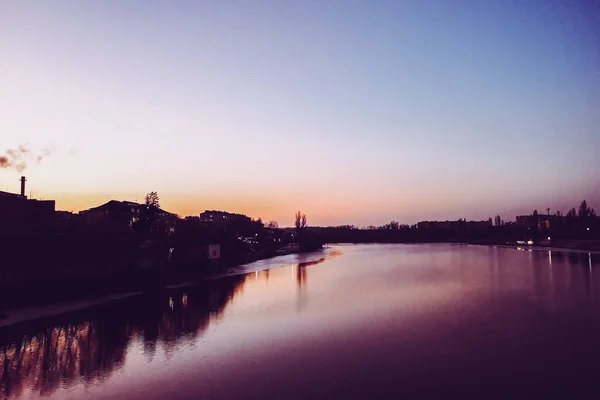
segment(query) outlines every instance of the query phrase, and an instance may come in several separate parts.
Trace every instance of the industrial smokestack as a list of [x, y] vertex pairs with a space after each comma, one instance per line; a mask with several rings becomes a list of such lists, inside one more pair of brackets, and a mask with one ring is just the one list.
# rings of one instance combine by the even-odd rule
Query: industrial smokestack
[[21, 184], [21, 196], [25, 196], [25, 186], [26, 178], [25, 176], [21, 176], [20, 180]]

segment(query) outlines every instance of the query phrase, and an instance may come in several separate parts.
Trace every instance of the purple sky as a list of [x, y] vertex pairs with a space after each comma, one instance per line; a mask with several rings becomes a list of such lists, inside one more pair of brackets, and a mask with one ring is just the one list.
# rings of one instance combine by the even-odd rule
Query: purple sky
[[[57, 208], [77, 210], [95, 206], [110, 198], [141, 200], [146, 192], [157, 189], [165, 209], [187, 215], [218, 207], [289, 225], [297, 208], [308, 214], [310, 224], [381, 224], [393, 219], [409, 223], [425, 219], [486, 218], [499, 212], [505, 219], [534, 208], [568, 209], [587, 197], [593, 207], [600, 208], [600, 5], [591, 1], [429, 1], [85, 1], [3, 2], [0, 6], [0, 151], [26, 143], [33, 149], [51, 148], [53, 155], [27, 169], [29, 188], [40, 197], [57, 199]], [[19, 173], [13, 170], [0, 170], [0, 186], [17, 191]]]

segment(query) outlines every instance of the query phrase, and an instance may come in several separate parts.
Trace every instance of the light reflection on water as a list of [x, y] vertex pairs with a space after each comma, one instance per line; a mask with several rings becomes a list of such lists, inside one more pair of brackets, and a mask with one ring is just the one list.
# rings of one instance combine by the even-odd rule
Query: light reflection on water
[[[585, 364], [598, 355], [599, 305], [595, 295], [599, 274], [593, 274], [598, 255], [549, 251], [522, 251], [492, 247], [453, 245], [361, 245], [337, 247], [324, 259], [222, 279], [157, 295], [147, 295], [43, 323], [0, 330], [0, 398], [91, 398], [98, 397], [135, 398], [254, 397], [304, 398], [328, 393], [348, 397], [396, 391], [416, 390], [421, 379], [462, 390], [473, 390], [473, 385], [462, 387], [460, 381], [477, 375], [479, 383], [486, 380], [477, 374], [500, 374], [515, 387], [537, 382], [538, 375], [517, 375], [527, 368], [545, 367], [545, 379]], [[269, 377], [270, 385], [260, 384], [258, 377]], [[408, 381], [400, 387], [404, 375]], [[575, 353], [578, 361], [568, 358]], [[448, 363], [462, 368], [449, 368]]]

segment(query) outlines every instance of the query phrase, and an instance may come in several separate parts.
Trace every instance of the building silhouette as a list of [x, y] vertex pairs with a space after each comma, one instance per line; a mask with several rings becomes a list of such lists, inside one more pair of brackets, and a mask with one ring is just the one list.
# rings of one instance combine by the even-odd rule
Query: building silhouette
[[222, 228], [228, 225], [233, 222], [251, 222], [251, 218], [245, 215], [241, 214], [231, 213], [223, 211], [211, 210], [206, 210], [199, 215], [200, 221], [212, 224], [217, 227]]
[[561, 223], [564, 217], [555, 215], [543, 214], [537, 214], [535, 215], [526, 215], [516, 216], [516, 224], [519, 226], [530, 228], [538, 230], [549, 230], [555, 227]]
[[25, 183], [26, 179], [23, 175], [21, 178], [21, 190], [20, 194], [0, 191], [0, 234], [41, 233], [51, 231], [54, 226], [55, 200], [40, 200], [28, 198], [25, 194]]
[[455, 233], [487, 233], [492, 225], [489, 221], [468, 221], [460, 219], [456, 221], [422, 221], [417, 223], [417, 228], [420, 230], [447, 231]]
[[[129, 201], [110, 200], [102, 205], [78, 212], [83, 226], [88, 231], [125, 234], [132, 231], [135, 223], [138, 219], [142, 210], [147, 205]], [[174, 214], [158, 208], [158, 213], [160, 218], [167, 222], [170, 228], [174, 229], [178, 216]]]

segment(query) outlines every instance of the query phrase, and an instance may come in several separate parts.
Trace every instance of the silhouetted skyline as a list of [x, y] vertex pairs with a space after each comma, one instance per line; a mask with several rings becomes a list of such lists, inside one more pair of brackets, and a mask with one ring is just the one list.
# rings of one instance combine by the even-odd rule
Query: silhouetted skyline
[[[439, 219], [483, 219], [496, 214], [512, 216], [548, 207], [565, 211], [583, 197], [600, 209], [599, 167], [600, 79], [598, 75], [600, 34], [597, 1], [561, 2], [539, 1], [513, 3], [468, 1], [291, 2], [158, 2], [8, 3], [0, 5], [0, 24], [3, 33], [0, 102], [0, 155], [21, 145], [53, 154], [41, 164], [30, 163], [25, 173], [39, 197], [56, 199], [58, 209], [81, 211], [112, 199], [140, 201], [149, 190], [159, 191], [164, 208], [182, 215], [195, 215], [206, 209], [222, 209], [289, 224], [296, 209], [304, 210], [314, 225], [381, 224], [396, 220], [408, 223]], [[1, 189], [18, 192], [19, 171], [0, 169]]]

